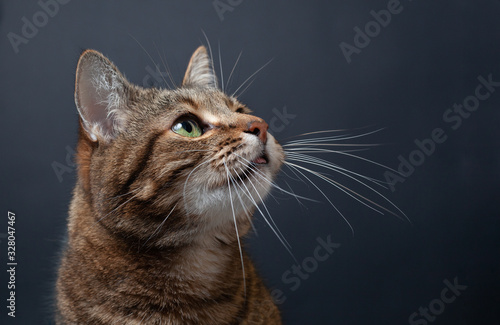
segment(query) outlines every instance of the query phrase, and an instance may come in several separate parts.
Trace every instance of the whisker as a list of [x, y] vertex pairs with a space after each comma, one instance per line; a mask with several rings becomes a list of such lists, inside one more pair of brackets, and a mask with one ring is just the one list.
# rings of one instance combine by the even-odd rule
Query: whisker
[[[289, 175], [285, 170], [281, 170], [282, 173], [289, 178], [295, 181], [303, 181], [299, 178], [298, 178], [296, 174], [294, 172], [295, 178], [294, 177]], [[285, 160], [286, 158], [286, 150], [285, 152]]]
[[[261, 172], [255, 167], [250, 165], [246, 165], [244, 161], [243, 163], [241, 160], [239, 160], [245, 167], [253, 171], [254, 172]], [[270, 191], [266, 194], [269, 196], [278, 204], [279, 204], [279, 202], [275, 195], [273, 195]], [[264, 175], [259, 175], [261, 178], [264, 177], [267, 179], [268, 183], [270, 183], [274, 184], [274, 182], [270, 180]], [[251, 176], [260, 184], [260, 182], [256, 179], [255, 175], [248, 175]]]
[[166, 59], [167, 57], [166, 53], [164, 48], [162, 48], [163, 57], [162, 55], [161, 59], [162, 57], [162, 63], [164, 60], [166, 68], [169, 78], [174, 86], [176, 88], [180, 87], [180, 83], [176, 83], [172, 76], [171, 70]]
[[[204, 36], [208, 46], [210, 55], [210, 59], [212, 67], [212, 69], [214, 68], [213, 55], [211, 45], [209, 40], [206, 34], [202, 28], [202, 32]], [[214, 76], [215, 81], [217, 86], [218, 86], [218, 79]]]
[[228, 88], [230, 84], [231, 78], [236, 67], [239, 61], [242, 54], [242, 51], [241, 51], [238, 56], [234, 65], [231, 71], [227, 81], [226, 88]]
[[[147, 55], [158, 72], [160, 72], [160, 76], [161, 74], [161, 72], [158, 66], [152, 57], [149, 53], [139, 41], [131, 34], [128, 35], [135, 40], [142, 49]], [[168, 84], [163, 76], [162, 77], [162, 78], [166, 84], [167, 86]]]
[[[174, 81], [172, 76], [171, 71], [167, 62], [166, 61], [166, 56], [164, 50], [163, 53], [163, 57], [161, 54], [155, 42], [154, 44], [156, 49], [162, 63], [172, 84], [173, 89], [178, 87]], [[168, 84], [162, 74], [162, 77], [166, 84], [170, 87], [170, 85]], [[165, 55], [165, 60], [164, 58]]]
[[143, 248], [147, 243], [162, 227], [167, 220], [168, 218], [172, 213], [175, 209], [177, 205], [177, 202], [169, 213], [163, 220], [160, 224], [155, 230], [149, 237], [146, 241], [142, 246]]
[[[99, 219], [95, 222], [94, 223], [92, 227], [103, 220], [105, 218], [115, 211], [129, 202], [136, 197], [140, 193], [137, 193], [130, 198], [121, 204], [116, 207], [104, 216]], [[140, 188], [139, 188], [136, 190], [140, 190]]]
[[[283, 169], [282, 171], [284, 174], [293, 180], [302, 182], [303, 183], [307, 186], [310, 186], [305, 181], [301, 179], [299, 175], [292, 169], [289, 168], [290, 171], [294, 174], [296, 178], [294, 178], [291, 176], [289, 176]], [[284, 180], [285, 184], [287, 185], [290, 190], [294, 195], [293, 197], [296, 199], [299, 205], [307, 209], [306, 205], [301, 202], [297, 194], [296, 196], [294, 191], [293, 193], [293, 190], [290, 184]]]
[[[166, 173], [170, 171], [172, 170], [168, 168], [167, 168], [161, 172], [157, 177], [157, 179], [161, 179], [165, 174]], [[191, 150], [186, 150], [188, 151], [178, 151], [181, 152], [190, 152]], [[213, 161], [213, 159], [210, 159], [206, 162]], [[204, 151], [202, 150], [193, 150], [194, 151]]]
[[304, 147], [299, 147], [297, 148], [284, 148], [285, 153], [288, 152], [309, 153], [325, 153], [329, 152], [334, 153], [345, 152], [349, 153], [354, 152], [362, 152], [370, 150], [370, 148], [355, 149], [351, 149], [333, 150], [329, 151], [329, 149], [312, 147], [308, 147], [302, 148]]
[[[157, 64], [156, 67], [155, 65], [157, 71], [160, 75], [162, 79], [165, 84], [166, 87], [170, 88], [170, 86], [167, 81], [164, 77], [162, 72], [160, 70]], [[163, 59], [160, 53], [159, 52], [158, 48], [155, 41], [153, 44], [159, 57], [165, 67], [165, 64], [163, 63]]]
[[[295, 165], [308, 172], [320, 178], [328, 183], [332, 185], [357, 201], [371, 209], [383, 215], [383, 213], [364, 202], [357, 197], [350, 193], [348, 192], [351, 192], [371, 203], [376, 204], [366, 198], [337, 182], [326, 176], [299, 165]], [[365, 186], [369, 187], [369, 186], [361, 182]]]
[[[282, 140], [282, 141], [290, 139], [297, 138], [313, 134], [324, 133], [332, 133], [339, 132], [352, 131], [349, 129], [340, 129], [336, 130], [326, 130], [310, 132], [300, 134], [287, 137], [283, 139]], [[332, 137], [341, 137], [346, 135], [344, 134], [345, 135], [331, 136]]]
[[385, 128], [381, 128], [376, 130], [355, 135], [339, 136], [326, 137], [312, 138], [307, 139], [295, 140], [289, 142], [284, 146], [299, 143], [308, 143], [316, 141], [316, 142], [337, 141], [342, 141], [346, 140], [359, 138], [367, 136], [381, 131]]
[[[348, 147], [370, 147], [381, 146], [384, 144], [358, 144], [340, 143], [319, 143], [309, 142], [305, 142], [303, 143], [294, 143], [284, 144], [283, 147], [291, 147], [312, 146], [329, 146]], [[327, 141], [331, 141], [331, 139], [325, 139], [325, 142]], [[298, 148], [296, 149], [300, 149], [302, 148]], [[297, 148], [292, 148], [295, 149]]]
[[243, 275], [244, 289], [244, 295], [246, 299], [246, 279], [244, 263], [242, 250], [241, 245], [236, 219], [233, 202], [232, 199], [232, 195], [230, 182], [229, 175], [229, 171], [225, 161], [223, 161], [226, 171], [229, 191], [230, 201], [233, 217], [238, 245], [240, 254], [242, 270]]
[[[257, 229], [256, 229], [250, 216], [252, 215], [246, 206], [246, 205], [243, 201], [240, 194], [239, 195], [239, 191], [235, 191], [238, 196], [240, 203], [245, 211], [245, 215], [250, 223], [253, 230], [257, 235]], [[232, 175], [229, 175], [232, 181], [233, 185], [236, 185], [242, 192], [246, 197], [251, 199], [251, 194], [249, 193], [247, 194], [243, 189], [236, 181]]]
[[[394, 172], [401, 175], [401, 173], [387, 166], [376, 162], [372, 160], [343, 151], [340, 151], [316, 148], [309, 148], [306, 150], [310, 150], [318, 152], [329, 153], [333, 153], [347, 156], [364, 161], [368, 162], [375, 165]], [[285, 152], [290, 152], [288, 148]]]
[[[300, 143], [306, 141], [320, 140], [327, 139], [333, 141], [340, 141], [344, 139], [345, 137], [349, 137], [353, 135], [349, 133], [345, 133], [338, 135], [334, 135], [322, 137], [312, 138], [298, 139], [289, 141], [283, 144], [288, 144], [290, 145], [296, 143]], [[293, 136], [296, 137], [298, 136]]]
[[109, 200], [107, 201], [120, 197], [125, 196], [129, 194], [133, 193], [139, 190], [140, 190], [140, 188], [136, 188], [136, 189], [130, 191], [124, 194], [122, 194], [112, 197], [106, 200]]
[[218, 43], [219, 64], [221, 76], [221, 84], [222, 92], [224, 92], [225, 85], [224, 84], [224, 77], [222, 65], [221, 53], [220, 46], [220, 40]]
[[251, 75], [235, 90], [232, 95], [233, 96], [238, 97], [234, 95], [242, 88], [240, 87], [242, 87], [254, 76], [267, 66], [267, 65], [273, 61], [273, 59], [271, 59]]
[[[294, 166], [302, 169], [309, 172], [340, 189], [341, 188], [346, 191], [342, 191], [355, 199], [359, 202], [367, 206], [380, 213], [381, 212], [359, 200], [345, 192], [347, 191], [361, 198], [383, 210], [395, 216], [399, 219], [403, 220], [401, 216], [386, 208], [372, 201], [356, 192], [337, 182], [327, 177], [309, 169], [299, 165], [293, 164]], [[363, 182], [359, 182], [389, 203], [392, 206], [400, 213], [402, 214], [407, 221], [411, 224], [411, 222], [404, 212], [385, 196], [373, 188]], [[284, 163], [291, 164], [286, 162]]]
[[245, 175], [246, 175], [248, 180], [254, 189], [254, 190], [259, 197], [260, 201], [265, 208], [271, 220], [273, 225], [269, 222], [264, 213], [259, 207], [257, 203], [251, 194], [250, 191], [236, 171], [235, 172], [238, 177], [248, 193], [249, 197], [253, 204], [260, 214], [269, 227], [273, 232], [284, 247], [294, 260], [297, 264], [298, 262], [291, 250], [291, 246], [288, 242], [275, 223], [266, 207], [264, 202], [258, 193], [253, 183], [243, 170], [240, 168]]
[[258, 176], [267, 183], [271, 185], [273, 187], [277, 189], [281, 192], [296, 198], [299, 199], [299, 198], [302, 199], [313, 202], [319, 203], [319, 201], [306, 197], [300, 195], [296, 195], [295, 193], [288, 191], [284, 189], [268, 179], [265, 175], [261, 174], [260, 171], [257, 170], [256, 175]]
[[352, 226], [346, 218], [341, 212], [331, 201], [325, 193], [311, 180], [298, 169], [302, 169], [303, 167], [285, 161], [284, 164], [290, 168], [294, 169], [312, 184], [323, 196], [344, 220], [347, 224], [351, 230], [351, 231], [354, 236], [354, 230]]
[[[298, 195], [294, 195], [294, 197], [300, 206], [304, 207], [305, 208], [307, 207], [301, 202], [297, 196]], [[284, 181], [286, 185], [287, 185], [291, 192], [295, 194], [292, 189], [288, 182]]]
[[178, 153], [195, 152], [213, 152], [213, 150], [208, 150], [198, 149], [195, 149], [191, 150], [186, 150], [172, 151], [172, 153]]
[[331, 170], [332, 170], [357, 181], [363, 183], [354, 177], [347, 174], [352, 174], [359, 177], [367, 180], [377, 185], [387, 189], [388, 188], [381, 184], [384, 184], [384, 182], [378, 180], [355, 172], [344, 168], [338, 165], [334, 164], [322, 159], [303, 154], [292, 154], [288, 153], [286, 157], [290, 160], [300, 161], [311, 164]]
[[249, 82], [247, 86], [238, 94], [236, 94], [236, 97], [241, 97], [254, 82], [257, 79], [254, 79], [250, 82]]
[[183, 187], [183, 199], [186, 211], [188, 210], [186, 204], [187, 204], [185, 198], [186, 200], [186, 189], [187, 183], [189, 180], [189, 179], [195, 170], [196, 170], [202, 166], [214, 160], [212, 159], [210, 159], [206, 161], [201, 163], [191, 170], [191, 171], [188, 175], [188, 177], [187, 177]]
[[350, 129], [338, 129], [322, 130], [304, 133], [297, 135], [289, 137], [287, 138], [292, 138], [310, 135], [314, 134], [327, 133], [332, 133], [349, 131], [360, 130], [368, 128], [370, 128], [373, 126], [364, 126], [366, 127], [361, 127]]
[[[290, 251], [292, 247], [283, 235], [274, 221], [274, 220], [271, 215], [257, 189], [253, 183], [243, 169], [239, 168], [247, 178], [248, 179], [264, 208], [268, 216], [272, 223], [272, 226], [258, 207], [256, 202], [252, 197], [253, 202], [257, 208], [268, 225], [272, 230], [275, 234], [292, 256], [294, 255]], [[245, 182], [241, 182], [245, 187], [246, 188]]]
[[349, 129], [332, 129], [330, 130], [323, 130], [310, 132], [304, 133], [294, 136], [295, 137], [305, 136], [314, 134], [327, 133], [343, 132], [348, 131], [352, 131]]
[[[305, 200], [314, 202], [318, 202], [319, 201], [313, 199], [294, 194], [280, 187], [276, 184], [268, 179], [262, 172], [257, 169], [255, 169], [256, 174], [260, 177], [266, 182], [273, 187], [277, 189], [286, 194], [291, 195], [289, 196], [300, 198]], [[243, 157], [235, 153], [232, 153], [236, 156], [243, 160], [244, 161], [239, 160], [248, 168], [251, 167], [252, 163], [250, 161]]]

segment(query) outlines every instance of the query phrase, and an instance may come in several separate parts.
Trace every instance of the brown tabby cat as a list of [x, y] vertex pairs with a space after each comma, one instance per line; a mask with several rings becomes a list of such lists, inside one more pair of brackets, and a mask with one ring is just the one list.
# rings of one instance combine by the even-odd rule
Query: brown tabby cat
[[235, 98], [217, 89], [215, 75], [205, 48], [200, 46], [192, 56], [181, 87], [174, 90], [146, 89], [130, 84], [109, 60], [96, 51], [88, 50], [81, 55], [76, 72], [76, 103], [80, 116], [80, 131], [77, 150], [78, 178], [70, 208], [68, 224], [68, 243], [60, 265], [57, 284], [57, 324], [281, 324], [280, 314], [247, 255], [241, 249], [240, 240], [249, 230], [255, 205], [268, 193], [272, 181], [284, 160], [283, 149], [267, 131], [268, 125], [261, 119], [249, 114], [249, 109]]

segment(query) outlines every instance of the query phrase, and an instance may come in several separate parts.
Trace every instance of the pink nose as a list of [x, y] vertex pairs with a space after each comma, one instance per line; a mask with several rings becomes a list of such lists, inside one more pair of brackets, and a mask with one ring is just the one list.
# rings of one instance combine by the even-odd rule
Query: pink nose
[[266, 122], [262, 121], [254, 121], [248, 123], [248, 129], [244, 132], [256, 135], [261, 141], [265, 144], [267, 140], [267, 135], [268, 125]]

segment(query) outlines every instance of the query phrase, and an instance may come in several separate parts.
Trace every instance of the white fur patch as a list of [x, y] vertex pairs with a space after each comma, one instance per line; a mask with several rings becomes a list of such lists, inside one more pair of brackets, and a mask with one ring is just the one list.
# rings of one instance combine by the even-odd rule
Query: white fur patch
[[[252, 211], [257, 204], [264, 200], [271, 188], [271, 183], [281, 164], [283, 155], [281, 149], [276, 144], [273, 137], [269, 134], [269, 140], [266, 147], [266, 151], [270, 162], [264, 166], [254, 167], [259, 170], [252, 173], [242, 182], [235, 173], [241, 174], [249, 162], [231, 161], [227, 163], [229, 171], [237, 184], [231, 183], [228, 187], [227, 171], [214, 170], [210, 164], [205, 164], [193, 172], [186, 184], [185, 199], [185, 209], [188, 214], [200, 216], [209, 220], [208, 226], [215, 228], [228, 222], [233, 222], [233, 213], [238, 218], [245, 215], [246, 211]], [[257, 137], [243, 133], [243, 146], [235, 153], [250, 161], [260, 154], [260, 142]], [[221, 184], [214, 189], [207, 184]]]

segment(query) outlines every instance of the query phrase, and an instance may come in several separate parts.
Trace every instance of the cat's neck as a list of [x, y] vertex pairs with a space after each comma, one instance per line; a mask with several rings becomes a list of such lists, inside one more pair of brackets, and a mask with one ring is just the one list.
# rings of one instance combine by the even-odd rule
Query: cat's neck
[[[159, 310], [166, 314], [159, 316], [162, 321], [176, 319], [175, 324], [186, 323], [183, 315], [189, 314], [193, 321], [188, 324], [201, 324], [207, 319], [217, 319], [219, 324], [234, 323], [235, 318], [248, 312], [247, 297], [248, 286], [261, 286], [252, 264], [244, 252], [240, 258], [240, 251], [236, 240], [227, 242], [216, 237], [202, 241], [192, 241], [188, 244], [157, 249], [136, 249], [139, 247], [109, 233], [109, 230], [95, 222], [95, 218], [88, 217], [92, 210], [87, 203], [74, 199], [69, 225], [69, 243], [63, 267], [65, 274], [72, 274], [78, 278], [68, 280], [73, 282], [74, 289], [83, 293], [90, 288], [98, 294], [91, 296], [85, 295], [87, 300], [91, 299], [93, 304], [100, 305], [111, 318], [125, 322], [130, 320], [129, 312], [124, 313], [109, 307], [124, 304], [133, 306], [138, 320], [148, 317]], [[243, 273], [242, 261], [246, 267]]]
[[[99, 248], [99, 254], [93, 254], [94, 262], [100, 265], [100, 270], [108, 268], [114, 272], [120, 272], [120, 264], [142, 268], [156, 269], [161, 276], [167, 274], [172, 277], [183, 278], [189, 278], [192, 282], [201, 281], [204, 286], [217, 285], [221, 275], [230, 274], [237, 275], [235, 280], [242, 279], [242, 272], [240, 250], [234, 227], [226, 227], [222, 229], [212, 229], [191, 238], [185, 238], [185, 242], [178, 242], [169, 246], [154, 247], [142, 242], [115, 233], [98, 220], [105, 216], [92, 215], [95, 210], [91, 206], [91, 200], [82, 200], [83, 195], [76, 195], [72, 205], [72, 211], [69, 226], [69, 233], [70, 247], [77, 247], [81, 255]], [[247, 231], [248, 226], [244, 222], [239, 232], [241, 234]], [[113, 266], [109, 262], [110, 257], [117, 262]], [[156, 276], [153, 272], [151, 276]]]

